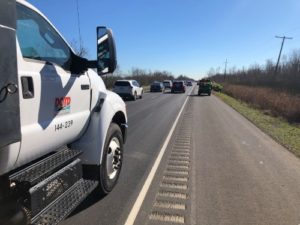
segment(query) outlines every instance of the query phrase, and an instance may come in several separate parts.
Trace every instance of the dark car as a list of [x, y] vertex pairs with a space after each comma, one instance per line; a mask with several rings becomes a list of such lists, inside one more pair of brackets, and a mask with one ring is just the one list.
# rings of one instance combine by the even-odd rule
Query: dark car
[[209, 96], [211, 95], [212, 85], [211, 81], [208, 79], [202, 79], [200, 80], [199, 80], [198, 84], [199, 86], [198, 91], [198, 95], [202, 95], [200, 94], [205, 93], [209, 95]]
[[172, 87], [171, 92], [174, 93], [178, 92], [185, 93], [186, 88], [184, 82], [185, 81], [173, 81], [173, 83]]
[[155, 82], [151, 84], [150, 88], [150, 92], [164, 92], [165, 88], [163, 84], [164, 83], [159, 82]]
[[192, 81], [187, 81], [187, 86], [193, 86]]

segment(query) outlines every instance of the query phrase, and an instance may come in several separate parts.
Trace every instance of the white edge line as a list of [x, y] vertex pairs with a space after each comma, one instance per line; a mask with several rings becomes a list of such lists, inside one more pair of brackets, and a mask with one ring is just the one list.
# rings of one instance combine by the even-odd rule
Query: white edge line
[[[161, 149], [149, 174], [132, 208], [130, 212], [124, 225], [133, 225], [144, 200], [151, 184], [153, 179], [156, 172], [170, 140], [172, 136], [180, 117], [186, 104], [189, 97], [187, 95], [187, 97], [170, 131]], [[194, 88], [192, 88], [192, 89], [188, 95], [190, 95]]]
[[16, 30], [10, 27], [3, 25], [0, 24], [0, 28], [8, 29], [13, 31], [17, 31]]

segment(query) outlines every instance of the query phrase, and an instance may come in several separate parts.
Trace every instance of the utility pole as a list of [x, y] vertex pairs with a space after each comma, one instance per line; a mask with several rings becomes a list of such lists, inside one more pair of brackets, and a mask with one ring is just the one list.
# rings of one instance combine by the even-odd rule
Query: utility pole
[[281, 38], [282, 40], [282, 42], [278, 58], [275, 70], [275, 76], [277, 73], [279, 64], [282, 51], [284, 45], [285, 39], [289, 39], [289, 40], [293, 39], [292, 37], [288, 37], [284, 36], [283, 37], [277, 36], [274, 37], [277, 38]]
[[227, 69], [228, 60], [226, 59], [225, 63], [224, 61], [225, 66], [224, 73], [224, 80], [225, 80]]

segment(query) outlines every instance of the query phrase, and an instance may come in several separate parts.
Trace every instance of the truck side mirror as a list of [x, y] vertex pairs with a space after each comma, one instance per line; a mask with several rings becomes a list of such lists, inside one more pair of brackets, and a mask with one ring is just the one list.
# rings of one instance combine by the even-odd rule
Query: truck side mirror
[[98, 26], [100, 27], [97, 27], [97, 70], [99, 75], [103, 75], [105, 74], [114, 72], [115, 69], [117, 65], [116, 52], [115, 44], [112, 33], [112, 30], [102, 26]]

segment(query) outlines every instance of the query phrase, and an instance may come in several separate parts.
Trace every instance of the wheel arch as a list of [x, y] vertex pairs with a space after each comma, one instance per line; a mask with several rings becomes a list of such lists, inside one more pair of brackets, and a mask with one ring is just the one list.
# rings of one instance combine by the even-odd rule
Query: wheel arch
[[116, 112], [112, 119], [112, 122], [117, 124], [120, 128], [122, 132], [123, 139], [123, 143], [127, 142], [126, 141], [127, 127], [125, 114], [121, 111]]
[[104, 145], [106, 138], [108, 129], [111, 123], [114, 122], [118, 124], [121, 128], [122, 132], [125, 138], [126, 136], [127, 121], [126, 108], [125, 104], [120, 97], [113, 93], [109, 92], [105, 100], [100, 111], [92, 113], [90, 121], [87, 130], [82, 137], [72, 144], [73, 148], [83, 151], [83, 153], [81, 157], [83, 164], [90, 165], [100, 165], [102, 162], [103, 151]]

